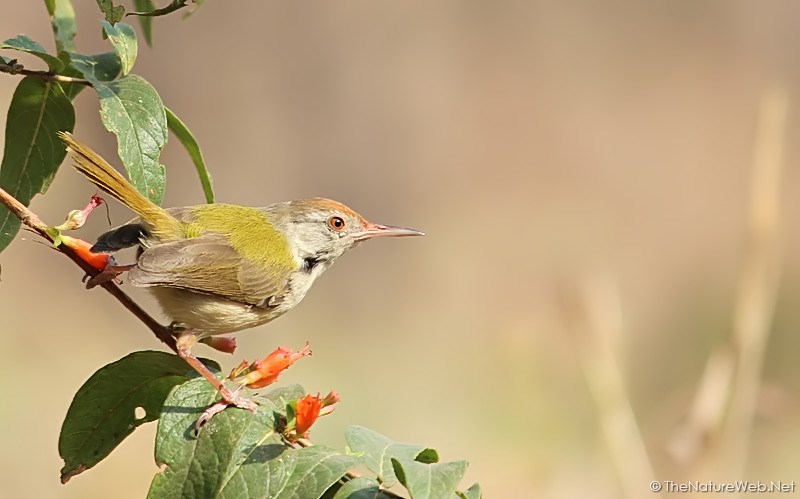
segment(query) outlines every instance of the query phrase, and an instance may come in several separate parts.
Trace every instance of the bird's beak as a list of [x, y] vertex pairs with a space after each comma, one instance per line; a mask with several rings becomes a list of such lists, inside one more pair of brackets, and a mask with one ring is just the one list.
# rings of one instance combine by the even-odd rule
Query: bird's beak
[[363, 231], [353, 234], [353, 236], [358, 242], [376, 237], [393, 237], [416, 236], [423, 236], [426, 234], [416, 229], [368, 223], [366, 227]]

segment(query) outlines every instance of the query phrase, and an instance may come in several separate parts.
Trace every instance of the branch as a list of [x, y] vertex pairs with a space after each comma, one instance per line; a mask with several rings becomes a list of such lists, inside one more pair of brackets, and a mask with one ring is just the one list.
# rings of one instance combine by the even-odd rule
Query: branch
[[[162, 8], [153, 10], [148, 12], [128, 12], [124, 15], [127, 16], [153, 17], [166, 15], [187, 6], [188, 0], [173, 0], [173, 2], [166, 6]], [[196, 4], [196, 0], [192, 1]]]
[[19, 64], [14, 64], [12, 65], [0, 63], [0, 72], [7, 73], [13, 75], [19, 74], [36, 78], [48, 81], [52, 81], [64, 83], [80, 84], [81, 85], [92, 86], [90, 81], [83, 79], [60, 75], [45, 71], [38, 71], [25, 69]]
[[[176, 342], [169, 329], [158, 322], [145, 311], [113, 282], [109, 280], [99, 285], [113, 296], [128, 310], [151, 330], [157, 338], [167, 345], [170, 349], [177, 353]], [[25, 225], [31, 229], [37, 234], [48, 241], [53, 242], [52, 238], [46, 232], [48, 226], [41, 221], [39, 217], [7, 192], [0, 187], [0, 203], [8, 208]], [[93, 277], [100, 273], [69, 248], [64, 245], [60, 245], [55, 249], [64, 254], [74, 262], [87, 274]]]

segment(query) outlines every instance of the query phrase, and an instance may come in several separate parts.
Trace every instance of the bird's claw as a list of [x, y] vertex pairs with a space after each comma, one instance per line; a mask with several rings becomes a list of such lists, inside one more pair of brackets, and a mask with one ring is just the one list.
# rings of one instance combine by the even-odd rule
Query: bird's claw
[[221, 392], [222, 398], [207, 408], [198, 419], [195, 424], [195, 435], [198, 435], [203, 426], [208, 423], [212, 417], [221, 412], [228, 407], [232, 406], [256, 413], [258, 406], [254, 401], [240, 394], [238, 389], [232, 392], [228, 390]]

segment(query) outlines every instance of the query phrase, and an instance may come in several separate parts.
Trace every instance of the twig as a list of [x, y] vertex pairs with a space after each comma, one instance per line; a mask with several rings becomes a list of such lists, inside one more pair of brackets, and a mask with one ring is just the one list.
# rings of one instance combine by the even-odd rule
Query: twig
[[[286, 441], [290, 446], [296, 449], [309, 447], [313, 447], [314, 445], [311, 441], [306, 438], [299, 438], [294, 441]], [[405, 499], [404, 497], [389, 490], [382, 487], [379, 489], [380, 493], [389, 498], [394, 499]], [[345, 482], [362, 477], [362, 475], [355, 472], [349, 471], [345, 473], [343, 480]]]
[[[155, 335], [160, 340], [172, 350], [177, 353], [176, 342], [169, 329], [158, 322], [145, 311], [114, 283], [109, 280], [99, 285], [113, 296], [128, 310], [150, 329]], [[0, 187], [0, 203], [6, 206], [25, 225], [41, 237], [51, 242], [54, 240], [45, 232], [48, 226], [42, 222], [40, 218], [7, 192]], [[100, 273], [69, 248], [64, 245], [59, 245], [56, 249], [64, 254], [79, 266], [84, 272], [93, 277]]]
[[166, 15], [187, 6], [188, 0], [173, 0], [173, 2], [162, 8], [153, 10], [148, 12], [129, 12], [125, 13], [125, 17], [130, 16], [153, 17]]
[[60, 75], [45, 71], [40, 71], [24, 69], [21, 65], [16, 65], [0, 64], [0, 72], [7, 73], [13, 75], [18, 74], [33, 77], [47, 81], [51, 81], [92, 86], [91, 82], [84, 79]]

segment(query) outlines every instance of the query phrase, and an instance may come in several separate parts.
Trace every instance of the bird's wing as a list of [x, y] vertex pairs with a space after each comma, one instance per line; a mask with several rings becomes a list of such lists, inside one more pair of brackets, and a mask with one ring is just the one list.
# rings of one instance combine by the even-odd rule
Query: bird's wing
[[210, 294], [218, 295], [231, 300], [256, 306], [270, 305], [286, 291], [288, 284], [288, 272], [270, 272], [256, 263], [244, 258], [222, 237], [210, 235], [189, 239], [155, 245], [145, 248], [138, 260], [137, 266], [129, 272], [128, 278], [133, 285], [142, 287], [159, 286], [179, 288]]

